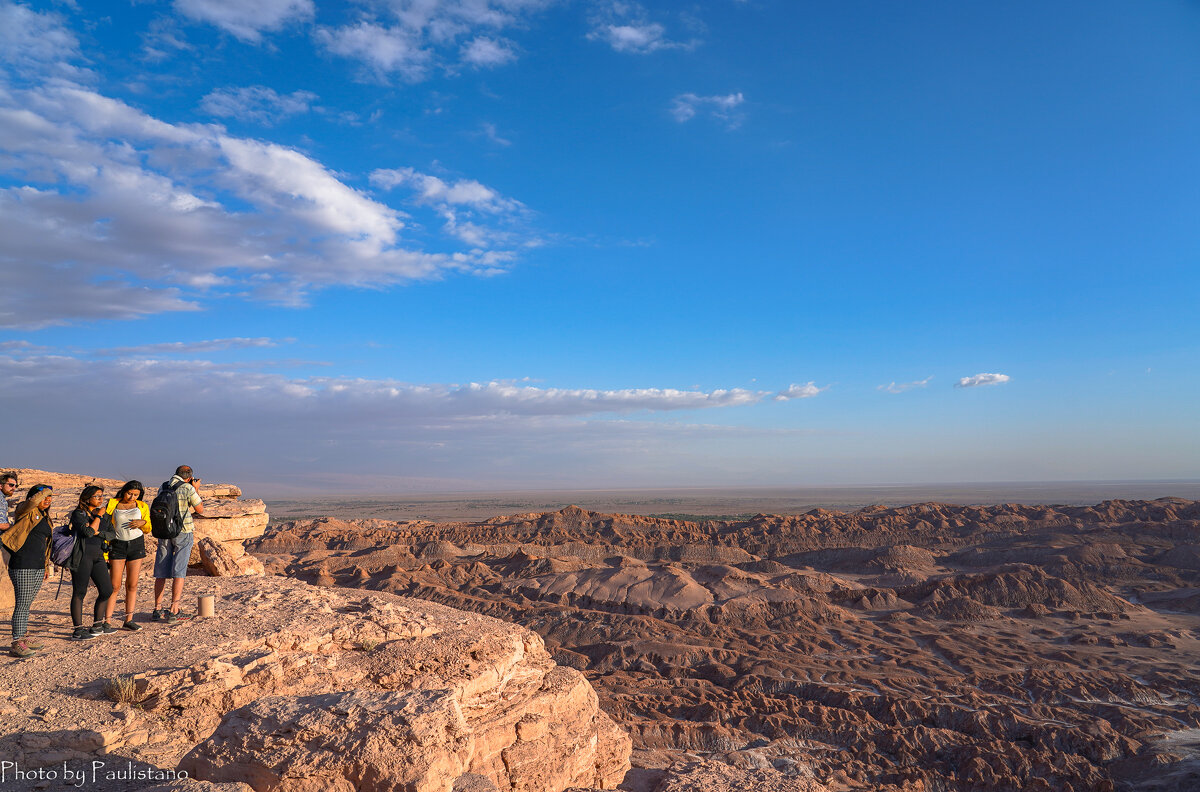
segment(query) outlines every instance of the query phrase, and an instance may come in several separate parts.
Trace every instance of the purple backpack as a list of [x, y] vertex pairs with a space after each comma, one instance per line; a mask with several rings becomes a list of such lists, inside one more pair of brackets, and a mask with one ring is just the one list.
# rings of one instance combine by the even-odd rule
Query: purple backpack
[[61, 525], [53, 528], [51, 538], [51, 559], [54, 564], [61, 567], [68, 567], [74, 550], [76, 537], [70, 531], [69, 520]]

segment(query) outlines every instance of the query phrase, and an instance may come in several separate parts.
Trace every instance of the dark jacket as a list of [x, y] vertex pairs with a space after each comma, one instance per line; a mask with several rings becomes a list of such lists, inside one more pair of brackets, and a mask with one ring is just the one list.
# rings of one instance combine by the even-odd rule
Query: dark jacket
[[[70, 559], [66, 568], [72, 572], [78, 571], [83, 559], [86, 546], [90, 541], [100, 542], [101, 538], [99, 533], [91, 528], [92, 515], [82, 508], [77, 507], [69, 514], [69, 533], [75, 537], [75, 541]], [[107, 515], [101, 518], [100, 532], [104, 530]]]

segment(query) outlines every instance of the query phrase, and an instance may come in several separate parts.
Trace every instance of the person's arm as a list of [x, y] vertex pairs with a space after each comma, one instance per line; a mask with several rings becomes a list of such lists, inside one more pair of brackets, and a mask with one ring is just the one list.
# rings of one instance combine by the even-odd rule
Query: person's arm
[[204, 515], [204, 508], [202, 502], [194, 485], [192, 485], [192, 493], [189, 502], [195, 515], [202, 516]]
[[149, 533], [151, 529], [150, 524], [149, 506], [144, 502], [140, 500], [136, 502], [139, 510], [139, 514], [140, 518], [135, 522], [139, 523], [135, 527], [139, 528], [144, 533]]

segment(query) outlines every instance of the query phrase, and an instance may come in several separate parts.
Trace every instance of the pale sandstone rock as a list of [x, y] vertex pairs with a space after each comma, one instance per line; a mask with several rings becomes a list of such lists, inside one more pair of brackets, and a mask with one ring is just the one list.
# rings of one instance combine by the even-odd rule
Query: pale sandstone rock
[[[597, 697], [582, 674], [554, 665], [540, 638], [524, 629], [422, 603], [411, 608], [401, 600], [336, 589], [280, 587], [276, 578], [265, 578], [262, 589], [224, 597], [219, 613], [283, 612], [296, 614], [283, 627], [237, 645], [234, 651], [149, 679], [147, 711], [175, 713], [171, 721], [188, 734], [214, 735], [190, 752], [184, 766], [199, 779], [247, 779], [256, 790], [401, 789], [450, 791], [453, 781], [468, 772], [483, 776], [504, 790], [555, 792], [571, 786], [614, 788], [628, 770], [631, 741], [599, 708]], [[332, 727], [308, 708], [341, 705], [350, 727]], [[423, 715], [405, 727], [397, 714], [415, 706]], [[452, 702], [457, 709], [431, 710], [430, 700]], [[442, 727], [434, 728], [425, 714], [442, 711]], [[458, 712], [464, 739], [450, 739], [460, 727], [451, 713]], [[351, 698], [323, 699], [332, 689]], [[442, 755], [449, 764], [422, 766]], [[272, 756], [310, 758], [275, 762]], [[348, 755], [360, 756], [348, 770]]]
[[206, 520], [212, 518], [234, 517], [264, 514], [266, 510], [265, 503], [260, 499], [244, 499], [218, 498], [206, 499], [202, 490], [201, 497], [204, 502], [205, 516], [195, 518]]
[[262, 535], [269, 521], [269, 515], [262, 512], [235, 516], [210, 518], [206, 517], [194, 516], [193, 521], [194, 529], [198, 538], [207, 536], [221, 542], [240, 541], [257, 537]]
[[264, 571], [261, 561], [245, 553], [241, 544], [236, 542], [218, 542], [209, 537], [203, 537], [195, 544], [205, 570], [211, 575], [221, 577], [245, 575], [262, 575]]
[[15, 605], [15, 594], [7, 571], [7, 567], [3, 559], [3, 554], [0, 554], [0, 617], [7, 618], [11, 618], [11, 612]]
[[397, 788], [419, 792], [449, 792], [455, 779], [465, 771], [473, 751], [473, 738], [452, 691], [369, 692], [355, 691], [302, 697], [268, 696], [227, 714], [214, 735], [183, 758], [180, 766], [196, 776], [213, 781], [246, 780], [254, 789], [284, 792], [389, 792]]
[[145, 792], [253, 792], [253, 788], [243, 782], [237, 781], [218, 783], [196, 780], [197, 779], [179, 779], [159, 784], [145, 789]]
[[[240, 555], [240, 547], [242, 542], [262, 535], [269, 521], [269, 515], [263, 512], [235, 516], [210, 518], [197, 516], [192, 517], [196, 539], [189, 562], [190, 566], [203, 565], [203, 560], [198, 547], [203, 539], [208, 538], [227, 546], [236, 554]], [[261, 500], [253, 502], [262, 505]], [[239, 550], [232, 549], [237, 544]], [[234, 500], [233, 504], [242, 503]]]
[[451, 792], [499, 792], [494, 782], [484, 776], [472, 773], [466, 773], [456, 779], [452, 788]]

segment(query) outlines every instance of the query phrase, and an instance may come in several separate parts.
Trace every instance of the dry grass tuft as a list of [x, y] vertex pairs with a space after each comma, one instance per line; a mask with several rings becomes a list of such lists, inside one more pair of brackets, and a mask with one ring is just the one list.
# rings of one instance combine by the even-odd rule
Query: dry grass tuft
[[370, 652], [377, 648], [380, 644], [380, 640], [370, 639], [364, 639], [360, 644], [363, 651]]
[[128, 675], [116, 675], [105, 681], [103, 688], [103, 693], [112, 700], [118, 703], [131, 704], [137, 701], [137, 693], [134, 678]]

